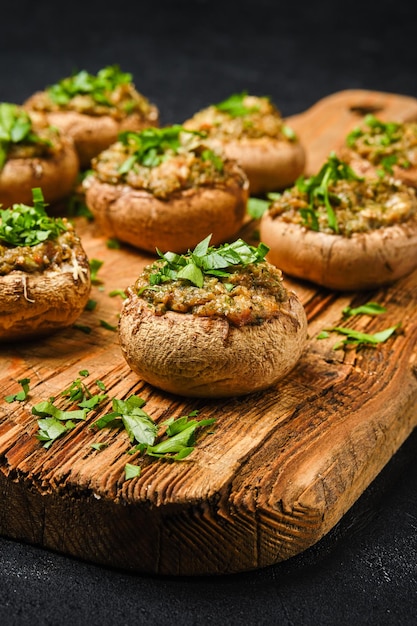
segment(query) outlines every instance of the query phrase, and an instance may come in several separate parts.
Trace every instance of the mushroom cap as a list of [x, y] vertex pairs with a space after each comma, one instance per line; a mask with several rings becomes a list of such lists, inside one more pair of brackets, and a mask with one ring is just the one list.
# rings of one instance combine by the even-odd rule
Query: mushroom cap
[[300, 357], [307, 339], [307, 322], [304, 308], [295, 294], [291, 292], [279, 315], [256, 325], [249, 324], [238, 327], [232, 325], [224, 318], [205, 317], [169, 311], [159, 316], [155, 315], [145, 302], [130, 289], [119, 319], [119, 340], [123, 355], [131, 369], [148, 383], [167, 392], [190, 397], [202, 397], [213, 398], [243, 395], [270, 387], [290, 372]]

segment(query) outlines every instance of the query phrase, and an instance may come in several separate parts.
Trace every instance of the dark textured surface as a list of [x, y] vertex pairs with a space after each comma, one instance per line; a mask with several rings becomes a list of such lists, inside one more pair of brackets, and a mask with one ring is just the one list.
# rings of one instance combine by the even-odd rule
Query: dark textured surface
[[[417, 10], [414, 2], [299, 3], [250, 0], [237, 2], [203, 1], [116, 2], [109, 6], [93, 0], [57, 3], [24, 1], [2, 6], [0, 48], [0, 101], [20, 102], [39, 89], [80, 68], [93, 72], [114, 62], [133, 74], [137, 88], [159, 106], [163, 123], [181, 122], [200, 108], [240, 90], [270, 95], [285, 116], [301, 112], [325, 96], [344, 89], [369, 89], [417, 96], [415, 29]], [[413, 434], [338, 526], [318, 544], [298, 557], [264, 570], [223, 578], [168, 579], [134, 575], [106, 569], [0, 538], [0, 621], [1, 625], [104, 624], [222, 624], [298, 625], [367, 624], [417, 624], [417, 433]]]

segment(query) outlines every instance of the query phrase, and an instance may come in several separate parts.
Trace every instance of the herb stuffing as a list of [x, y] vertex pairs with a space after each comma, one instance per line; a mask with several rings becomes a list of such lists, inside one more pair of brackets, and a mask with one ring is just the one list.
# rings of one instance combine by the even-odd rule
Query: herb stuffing
[[90, 115], [110, 115], [116, 119], [120, 119], [129, 113], [138, 112], [145, 116], [152, 115], [156, 117], [148, 100], [134, 88], [131, 74], [122, 71], [117, 64], [100, 69], [95, 76], [84, 70], [62, 79], [55, 84], [47, 87], [45, 91], [34, 95], [29, 102], [32, 109], [46, 111], [71, 110]]
[[[140, 132], [126, 131], [119, 134], [119, 140], [92, 160], [93, 171], [100, 181], [112, 184], [125, 183], [134, 188], [146, 190], [161, 199], [166, 199], [171, 194], [177, 191], [194, 187], [213, 186], [223, 186], [229, 179], [236, 178], [243, 187], [245, 183], [243, 172], [232, 162], [224, 159], [204, 143], [204, 133], [186, 129], [179, 124], [164, 128], [147, 128]], [[85, 184], [88, 186], [88, 177]]]
[[198, 112], [184, 124], [187, 128], [205, 132], [209, 138], [222, 140], [239, 139], [258, 139], [264, 137], [277, 139], [283, 141], [296, 141], [297, 137], [294, 132], [284, 121], [279, 111], [268, 96], [261, 97], [250, 95], [245, 91], [233, 94], [221, 102], [212, 105]]
[[395, 165], [405, 170], [417, 165], [417, 122], [383, 122], [371, 114], [366, 116], [362, 127], [357, 127], [346, 136], [346, 145], [358, 155], [379, 168], [378, 173], [381, 177], [386, 173], [393, 175]]
[[282, 310], [282, 303], [287, 301], [288, 295], [282, 283], [282, 272], [267, 262], [264, 257], [270, 248], [261, 243], [256, 248], [239, 239], [232, 243], [216, 247], [210, 246], [210, 235], [188, 253], [180, 255], [172, 252], [163, 253], [157, 251], [160, 259], [145, 268], [135, 285], [137, 295], [146, 301], [157, 315], [163, 315], [167, 310], [211, 317], [225, 317], [232, 325], [259, 324], [265, 320], [279, 315]]
[[41, 128], [35, 128], [30, 117], [26, 111], [20, 107], [16, 105], [8, 103], [0, 103], [0, 171], [2, 170], [8, 158], [12, 158], [42, 156], [51, 152], [53, 148], [53, 140], [56, 140], [56, 131], [46, 126]]
[[278, 217], [284, 221], [293, 222], [311, 230], [334, 234], [338, 234], [348, 237], [357, 232], [366, 232], [404, 222], [414, 217], [417, 212], [417, 200], [415, 191], [398, 181], [388, 177], [365, 180], [357, 175], [348, 164], [337, 157], [335, 153], [331, 153], [317, 175], [307, 178], [301, 176], [291, 188], [287, 189], [270, 203], [269, 212], [272, 217]]
[[14, 270], [21, 270], [27, 272], [38, 272], [51, 267], [57, 267], [66, 261], [70, 261], [76, 265], [75, 260], [76, 250], [80, 249], [80, 243], [72, 225], [66, 218], [55, 218], [48, 216], [45, 209], [46, 205], [40, 188], [32, 189], [33, 206], [22, 204], [16, 204], [9, 208], [0, 211], [0, 275], [5, 275]]

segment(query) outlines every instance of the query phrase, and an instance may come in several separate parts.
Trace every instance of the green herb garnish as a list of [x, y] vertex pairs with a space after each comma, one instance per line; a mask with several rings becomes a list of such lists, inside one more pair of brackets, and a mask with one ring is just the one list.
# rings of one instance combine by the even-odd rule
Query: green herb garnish
[[350, 166], [338, 158], [336, 154], [332, 152], [320, 170], [318, 174], [307, 179], [302, 176], [297, 179], [296, 186], [299, 190], [307, 195], [309, 204], [308, 208], [300, 211], [306, 225], [313, 230], [318, 231], [319, 227], [318, 219], [316, 209], [316, 202], [323, 203], [326, 207], [328, 223], [329, 227], [337, 234], [339, 230], [336, 215], [333, 204], [337, 204], [341, 201], [337, 195], [329, 191], [330, 185], [340, 180], [359, 181], [364, 180], [356, 175]]
[[25, 378], [17, 381], [21, 386], [22, 390], [14, 394], [9, 395], [4, 398], [7, 403], [11, 403], [15, 401], [23, 402], [27, 399], [30, 389], [29, 385], [31, 379]]
[[334, 345], [333, 349], [336, 350], [345, 346], [374, 346], [377, 344], [383, 343], [388, 340], [401, 325], [401, 323], [396, 324], [396, 325], [373, 334], [364, 333], [347, 327], [336, 327], [325, 329], [330, 332], [335, 332], [339, 334], [346, 335], [346, 339]]
[[0, 103], [0, 170], [2, 169], [7, 158], [7, 155], [11, 145], [21, 143], [50, 145], [50, 141], [40, 137], [32, 130], [32, 122], [27, 112], [18, 106], [10, 103]]
[[246, 91], [240, 92], [242, 93], [233, 94], [226, 99], [221, 102], [214, 105], [216, 109], [225, 113], [226, 113], [232, 117], [242, 117], [251, 113], [259, 111], [259, 106], [253, 106], [249, 107], [244, 105], [244, 101], [248, 94]]
[[88, 94], [96, 103], [111, 107], [112, 103], [109, 99], [109, 94], [113, 92], [119, 85], [128, 84], [132, 82], [132, 75], [121, 71], [118, 65], [113, 65], [104, 68], [98, 71], [97, 75], [91, 74], [84, 70], [63, 79], [46, 89], [52, 101], [59, 105], [64, 106], [68, 104], [72, 98], [78, 95], [84, 95]]
[[93, 258], [89, 260], [89, 264], [91, 275], [91, 283], [96, 285], [101, 284], [102, 284], [102, 280], [98, 277], [98, 272], [102, 266], [104, 262], [104, 261], [97, 259]]
[[212, 275], [225, 277], [229, 275], [228, 269], [238, 266], [243, 266], [264, 261], [269, 248], [261, 242], [256, 248], [239, 239], [230, 244], [224, 244], [218, 247], [209, 246], [211, 234], [195, 246], [193, 251], [186, 254], [179, 254], [168, 252], [164, 254], [157, 250], [158, 254], [165, 263], [155, 266], [155, 270], [149, 277], [151, 287], [167, 281], [178, 280], [186, 280], [198, 287], [203, 287], [204, 275]]
[[119, 168], [118, 172], [123, 175], [129, 172], [136, 163], [150, 168], [158, 166], [167, 157], [167, 153], [177, 154], [182, 147], [181, 136], [185, 134], [203, 137], [206, 135], [197, 131], [185, 129], [182, 125], [173, 125], [165, 128], [147, 128], [139, 132], [130, 131], [126, 131], [119, 134], [119, 141], [125, 146], [129, 147], [130, 155], [122, 164]]
[[375, 302], [370, 302], [353, 308], [348, 306], [343, 309], [342, 314], [346, 317], [364, 314], [367, 315], [376, 315], [381, 314], [386, 312], [386, 307], [383, 306]]
[[33, 188], [32, 193], [34, 206], [29, 206], [22, 204], [15, 204], [10, 208], [4, 210], [0, 210], [0, 241], [13, 246], [34, 246], [45, 241], [58, 238], [61, 233], [67, 230], [67, 227], [61, 218], [53, 218], [48, 216], [45, 210], [45, 205], [43, 195], [40, 188]]

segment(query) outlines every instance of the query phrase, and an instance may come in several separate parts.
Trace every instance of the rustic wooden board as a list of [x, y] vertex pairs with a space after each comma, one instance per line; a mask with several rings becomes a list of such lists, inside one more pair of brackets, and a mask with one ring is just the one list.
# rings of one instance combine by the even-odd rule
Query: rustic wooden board
[[[100, 326], [100, 319], [116, 325], [121, 299], [108, 297], [109, 291], [131, 285], [144, 264], [153, 259], [130, 248], [110, 251], [94, 224], [79, 220], [78, 227], [89, 257], [105, 261], [99, 273], [103, 283], [93, 287], [92, 297], [99, 302], [94, 312], [84, 312], [79, 322], [92, 328], [90, 335], [71, 328], [43, 340], [1, 347], [0, 374], [0, 534], [101, 564], [142, 572], [174, 575], [231, 573], [266, 566], [288, 558], [314, 544], [337, 523], [393, 455], [417, 424], [417, 348], [417, 272], [390, 287], [363, 294], [335, 293], [288, 279], [286, 283], [297, 291], [307, 311], [310, 341], [298, 365], [284, 381], [267, 391], [243, 398], [218, 401], [189, 400], [156, 391], [130, 371], [121, 355], [116, 334]], [[214, 433], [203, 436], [192, 456], [181, 463], [143, 462], [141, 477], [124, 481], [124, 465], [139, 459], [126, 453], [131, 447], [125, 432], [105, 430], [95, 433], [88, 427], [96, 415], [45, 450], [36, 438], [37, 424], [30, 408], [36, 403], [60, 394], [79, 374], [80, 369], [89, 369], [88, 385], [101, 378], [111, 397], [124, 398], [135, 392], [147, 401], [146, 410], [157, 421], [199, 409], [201, 418], [216, 417]], [[304, 113], [289, 119], [308, 149], [307, 171], [318, 166], [363, 114], [372, 110], [385, 119], [417, 119], [417, 99], [365, 91], [346, 91], [326, 98]], [[342, 310], [346, 305], [356, 306], [371, 299], [387, 306], [387, 313], [377, 317], [362, 316], [349, 319], [349, 326], [373, 333], [401, 321], [403, 332], [376, 348], [343, 351], [333, 349], [337, 336], [318, 341], [317, 334], [324, 328], [344, 324]], [[31, 391], [27, 402], [7, 404], [2, 397], [20, 390], [17, 380], [30, 377]], [[250, 222], [241, 233], [248, 240], [257, 225]], [[110, 444], [99, 453], [89, 444], [100, 441]]]

